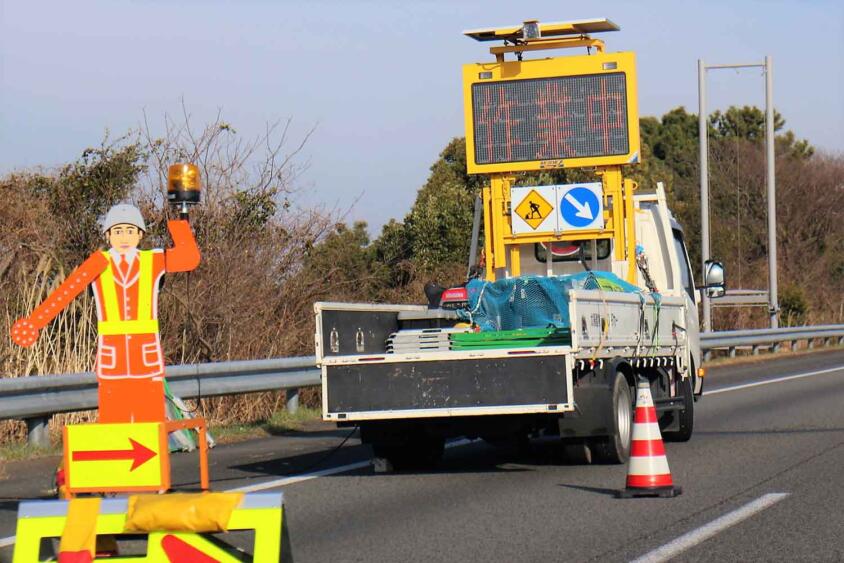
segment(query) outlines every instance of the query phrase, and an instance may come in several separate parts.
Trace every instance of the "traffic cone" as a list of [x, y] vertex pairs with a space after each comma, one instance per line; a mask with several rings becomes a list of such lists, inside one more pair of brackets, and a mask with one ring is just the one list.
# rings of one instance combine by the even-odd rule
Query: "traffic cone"
[[683, 489], [674, 486], [667, 460], [648, 380], [640, 380], [637, 385], [637, 393], [635, 414], [632, 435], [631, 451], [628, 469], [626, 489], [619, 492], [619, 498], [627, 498], [649, 496], [656, 496], [668, 498], [680, 495]]

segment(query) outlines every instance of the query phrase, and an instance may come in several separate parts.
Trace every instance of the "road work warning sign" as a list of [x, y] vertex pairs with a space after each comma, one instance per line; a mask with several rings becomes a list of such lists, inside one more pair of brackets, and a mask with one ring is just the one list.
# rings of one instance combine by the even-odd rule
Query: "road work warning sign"
[[513, 204], [511, 216], [513, 231], [515, 234], [554, 231], [556, 227], [555, 207], [552, 203], [556, 201], [554, 186], [536, 186], [532, 187], [512, 187], [511, 196]]
[[85, 492], [126, 492], [167, 490], [170, 485], [169, 454], [167, 447], [167, 434], [162, 423], [100, 423], [94, 424], [69, 425], [65, 427], [64, 454], [68, 490], [72, 493]]
[[516, 211], [523, 220], [534, 229], [535, 229], [550, 215], [554, 208], [551, 204], [547, 201], [535, 190], [532, 190], [522, 201], [517, 207]]

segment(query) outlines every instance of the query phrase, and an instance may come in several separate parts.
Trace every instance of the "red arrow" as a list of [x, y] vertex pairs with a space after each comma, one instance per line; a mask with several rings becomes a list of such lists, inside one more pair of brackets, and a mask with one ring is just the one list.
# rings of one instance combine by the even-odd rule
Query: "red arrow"
[[169, 534], [163, 537], [161, 544], [166, 555], [171, 563], [221, 563], [218, 559], [211, 557], [189, 544], [174, 535]]
[[150, 449], [129, 438], [131, 449], [123, 450], [106, 450], [76, 451], [72, 452], [72, 461], [95, 461], [118, 460], [133, 460], [130, 472], [142, 465], [152, 458], [158, 453]]

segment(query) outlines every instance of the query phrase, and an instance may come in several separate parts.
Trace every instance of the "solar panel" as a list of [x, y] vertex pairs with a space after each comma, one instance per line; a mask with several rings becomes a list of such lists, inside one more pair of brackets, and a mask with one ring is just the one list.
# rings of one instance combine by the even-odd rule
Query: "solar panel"
[[[538, 23], [542, 37], [573, 35], [579, 35], [620, 30], [620, 26], [605, 18], [588, 19], [559, 22]], [[478, 41], [493, 41], [520, 38], [522, 33], [523, 24], [485, 28], [464, 31], [463, 34]]]

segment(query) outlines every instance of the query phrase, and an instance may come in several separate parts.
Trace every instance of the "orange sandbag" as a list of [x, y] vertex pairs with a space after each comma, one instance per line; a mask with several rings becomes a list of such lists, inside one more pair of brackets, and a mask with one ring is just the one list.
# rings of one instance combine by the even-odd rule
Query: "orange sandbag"
[[126, 523], [123, 529], [127, 532], [147, 532], [163, 530], [169, 531], [218, 532], [226, 531], [231, 513], [242, 501], [243, 493], [178, 493], [162, 495], [134, 495], [129, 497]]

